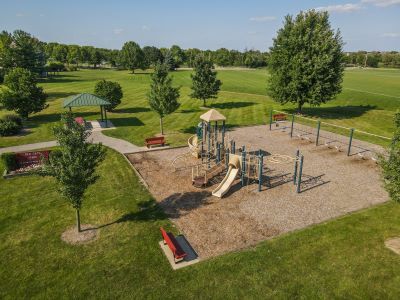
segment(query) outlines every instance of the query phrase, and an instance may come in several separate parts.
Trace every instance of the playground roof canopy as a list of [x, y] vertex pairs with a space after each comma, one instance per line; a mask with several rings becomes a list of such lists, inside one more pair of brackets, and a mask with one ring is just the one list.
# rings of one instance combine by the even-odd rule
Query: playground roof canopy
[[212, 109], [200, 116], [200, 120], [201, 119], [209, 123], [209, 122], [216, 121], [225, 121], [226, 119], [226, 117], [216, 110], [214, 109]]
[[81, 93], [83, 94], [78, 94], [67, 98], [64, 100], [63, 105], [64, 108], [69, 107], [73, 107], [92, 106], [101, 106], [110, 105], [110, 101], [109, 103], [108, 101], [91, 94], [85, 93]]

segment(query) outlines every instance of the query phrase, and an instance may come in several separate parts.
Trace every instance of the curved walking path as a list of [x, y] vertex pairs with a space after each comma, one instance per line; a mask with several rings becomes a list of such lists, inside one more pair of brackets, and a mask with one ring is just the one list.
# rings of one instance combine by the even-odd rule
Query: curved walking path
[[[110, 137], [105, 135], [100, 131], [93, 131], [89, 139], [93, 143], [101, 143], [106, 146], [113, 149], [122, 154], [124, 154], [150, 150], [145, 147], [140, 147], [129, 142], [121, 139]], [[0, 148], [0, 153], [11, 152], [19, 152], [28, 151], [46, 148], [53, 147], [58, 145], [57, 141], [48, 141], [46, 142], [42, 142], [9, 147]]]

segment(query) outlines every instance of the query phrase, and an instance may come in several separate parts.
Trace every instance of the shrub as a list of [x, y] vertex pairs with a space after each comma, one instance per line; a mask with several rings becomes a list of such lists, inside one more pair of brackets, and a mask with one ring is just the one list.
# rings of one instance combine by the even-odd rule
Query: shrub
[[23, 124], [22, 123], [22, 118], [17, 115], [9, 114], [11, 115], [6, 115], [2, 118], [5, 120], [11, 121], [14, 122], [22, 128]]
[[21, 126], [16, 123], [16, 122], [8, 120], [0, 120], [0, 136], [9, 136], [17, 134], [21, 129]]
[[101, 80], [96, 83], [94, 92], [97, 96], [102, 98], [110, 102], [112, 104], [106, 107], [107, 111], [112, 111], [115, 107], [121, 103], [121, 99], [123, 95], [122, 89], [118, 82], [107, 81], [105, 80]]
[[6, 169], [6, 170], [11, 171], [15, 170], [17, 168], [17, 164], [16, 160], [15, 153], [4, 153], [1, 155], [1, 159]]
[[386, 189], [393, 200], [400, 202], [400, 171], [399, 173], [400, 165], [400, 113], [397, 113], [394, 118], [395, 128], [395, 132], [393, 137], [392, 144], [389, 151], [389, 157], [387, 158], [382, 157], [380, 162], [383, 170], [383, 176], [385, 181], [385, 185]]

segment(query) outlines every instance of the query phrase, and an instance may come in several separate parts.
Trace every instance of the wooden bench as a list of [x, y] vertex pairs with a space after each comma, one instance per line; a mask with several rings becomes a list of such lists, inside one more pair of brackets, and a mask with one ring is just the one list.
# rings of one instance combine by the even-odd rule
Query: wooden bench
[[282, 121], [286, 121], [287, 119], [287, 115], [285, 114], [282, 113], [278, 114], [274, 114], [273, 117], [273, 121], [277, 122]]
[[145, 140], [145, 144], [147, 148], [150, 148], [151, 146], [158, 145], [164, 146], [165, 144], [165, 138], [163, 137], [153, 137], [149, 138], [146, 138]]
[[172, 233], [168, 232], [167, 232], [161, 227], [160, 226], [160, 230], [162, 234], [164, 245], [168, 245], [168, 246], [172, 253], [174, 258], [174, 262], [176, 263], [183, 260], [187, 255], [187, 254], [181, 247]]

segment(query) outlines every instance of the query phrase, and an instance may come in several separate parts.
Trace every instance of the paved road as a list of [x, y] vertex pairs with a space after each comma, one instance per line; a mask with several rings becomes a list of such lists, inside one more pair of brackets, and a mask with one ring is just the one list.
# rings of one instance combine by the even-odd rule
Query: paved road
[[[137, 152], [147, 150], [149, 150], [145, 147], [140, 147], [128, 142], [124, 140], [119, 139], [103, 135], [101, 131], [93, 131], [89, 139], [90, 140], [95, 143], [99, 143], [100, 142], [104, 145], [117, 151], [123, 154]], [[46, 142], [42, 142], [38, 143], [15, 146], [10, 147], [0, 148], [0, 154], [6, 152], [20, 152], [40, 149], [45, 148], [53, 147], [58, 145], [56, 141], [50, 141]]]

